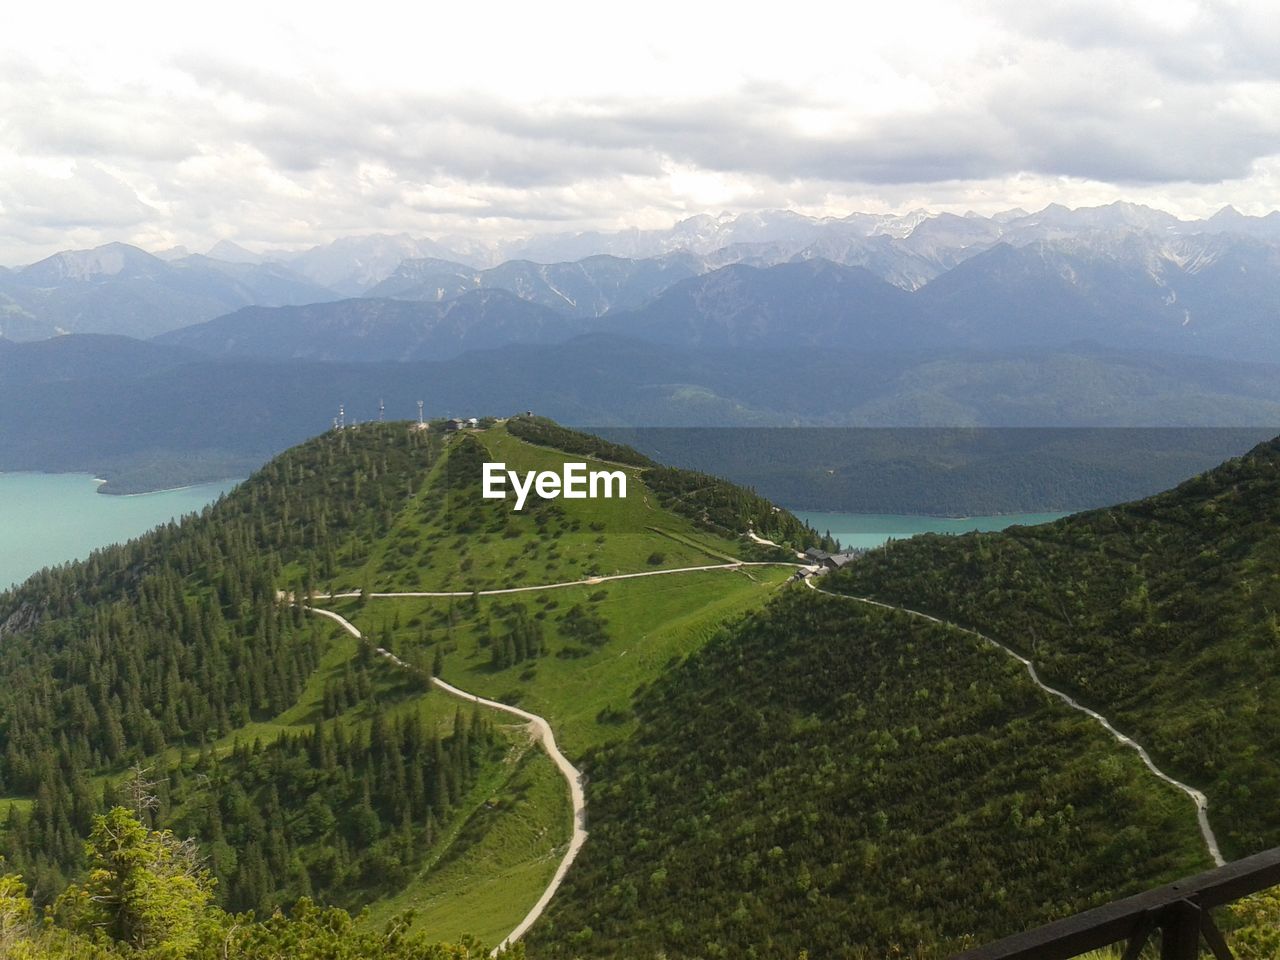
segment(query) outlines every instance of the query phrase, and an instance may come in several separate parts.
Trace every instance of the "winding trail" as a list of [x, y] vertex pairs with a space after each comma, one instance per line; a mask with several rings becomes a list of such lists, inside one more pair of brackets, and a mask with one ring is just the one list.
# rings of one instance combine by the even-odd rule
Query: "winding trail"
[[1170, 776], [1156, 766], [1145, 748], [1135, 740], [1117, 730], [1105, 716], [1081, 704], [1069, 695], [1042, 682], [1032, 661], [1001, 643], [975, 630], [949, 623], [926, 613], [864, 597], [837, 593], [819, 588], [810, 580], [806, 580], [807, 585], [816, 592], [829, 596], [902, 612], [918, 618], [972, 635], [1002, 651], [1019, 662], [1026, 668], [1031, 679], [1039, 688], [1076, 710], [1094, 719], [1121, 744], [1134, 750], [1148, 769], [1157, 777], [1185, 793], [1195, 803], [1200, 831], [1209, 854], [1216, 866], [1224, 866], [1225, 862], [1208, 818], [1208, 799], [1203, 792]]
[[[567, 848], [550, 882], [529, 912], [492, 952], [492, 957], [521, 938], [543, 913], [561, 885], [567, 872], [587, 838], [585, 797], [582, 773], [571, 764], [559, 748], [550, 725], [545, 718], [513, 706], [480, 697], [433, 677], [433, 685], [453, 696], [513, 715], [527, 722], [568, 784], [573, 810], [573, 832]], [[557, 589], [645, 577], [716, 570], [736, 570], [748, 567], [801, 565], [769, 561], [735, 561], [727, 563], [611, 575], [557, 583], [480, 591], [369, 592], [369, 599], [470, 597], [474, 594], [490, 596]], [[302, 603], [303, 610], [333, 620], [354, 638], [364, 640], [364, 636], [354, 624], [338, 613]], [[361, 597], [359, 590], [328, 594], [312, 594], [312, 598], [329, 600]], [[376, 647], [376, 652], [397, 666], [408, 669], [408, 664], [384, 648]], [[296, 602], [296, 597], [280, 590], [277, 597], [283, 602]]]
[[[494, 957], [503, 949], [521, 938], [541, 915], [561, 885], [567, 872], [587, 838], [586, 823], [586, 806], [582, 775], [560, 751], [549, 723], [542, 717], [510, 705], [486, 699], [460, 689], [438, 678], [432, 678], [433, 685], [453, 696], [516, 716], [529, 724], [548, 755], [568, 783], [573, 809], [573, 833], [567, 848], [550, 882], [538, 900], [522, 920], [490, 954]], [[356, 639], [365, 639], [359, 629], [344, 617], [331, 611], [304, 605], [303, 609], [334, 621]], [[377, 652], [397, 666], [408, 668], [408, 664], [383, 648], [376, 648]]]
[[[560, 751], [549, 723], [542, 717], [513, 706], [480, 697], [433, 677], [433, 685], [453, 696], [515, 716], [527, 722], [569, 786], [573, 812], [572, 838], [547, 888], [519, 924], [492, 950], [492, 957], [521, 938], [545, 911], [587, 838], [585, 798], [582, 775]], [[1083, 705], [1069, 695], [1042, 682], [1032, 661], [996, 640], [974, 630], [946, 622], [929, 614], [867, 598], [821, 590], [810, 578], [805, 581], [809, 588], [824, 595], [892, 610], [967, 633], [1004, 652], [1025, 667], [1033, 683], [1047, 693], [1099, 723], [1119, 743], [1134, 750], [1152, 774], [1186, 794], [1196, 805], [1198, 825], [1209, 854], [1216, 867], [1226, 864], [1208, 818], [1208, 799], [1201, 791], [1172, 777], [1157, 767], [1143, 745], [1116, 729], [1105, 716]], [[557, 589], [645, 577], [716, 570], [734, 570], [755, 566], [783, 566], [804, 568], [805, 564], [768, 561], [736, 561], [728, 563], [620, 574], [557, 583], [478, 591], [369, 592], [368, 598], [436, 598], [503, 595]], [[303, 604], [305, 610], [333, 621], [358, 640], [365, 637], [350, 621], [335, 612]], [[331, 594], [313, 594], [314, 599], [356, 598], [362, 595], [358, 590]], [[376, 652], [398, 666], [408, 668], [408, 664], [380, 646]], [[750, 532], [746, 536], [758, 543], [770, 543]], [[293, 599], [282, 592], [281, 599]]]
[[[749, 528], [746, 533], [745, 536], [753, 542], [759, 545], [766, 545], [786, 549], [790, 549], [771, 540], [761, 537], [755, 533], [754, 529]], [[806, 559], [805, 554], [798, 551], [792, 550], [795, 556], [802, 560]]]
[[[733, 570], [749, 567], [778, 566], [798, 567], [802, 564], [779, 561], [748, 561], [736, 560], [726, 563], [645, 571], [623, 574], [606, 575], [577, 580], [518, 587], [472, 591], [417, 591], [395, 592], [368, 592], [367, 597], [371, 599], [417, 598], [464, 598], [474, 596], [493, 596], [585, 586], [607, 582], [684, 573], [720, 570]], [[362, 595], [360, 591], [346, 591], [329, 594], [313, 593], [312, 598], [325, 600], [358, 598]]]

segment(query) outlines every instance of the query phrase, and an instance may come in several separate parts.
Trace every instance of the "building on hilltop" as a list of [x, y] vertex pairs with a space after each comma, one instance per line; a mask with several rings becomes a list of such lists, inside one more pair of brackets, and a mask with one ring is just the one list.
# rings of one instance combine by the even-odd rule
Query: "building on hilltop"
[[839, 570], [866, 552], [865, 550], [852, 550], [835, 554], [829, 554], [823, 559], [822, 563], [827, 569], [834, 570]]
[[865, 549], [853, 549], [834, 554], [818, 548], [810, 547], [804, 551], [805, 560], [811, 565], [819, 567], [825, 570], [839, 570], [854, 560], [866, 553]]

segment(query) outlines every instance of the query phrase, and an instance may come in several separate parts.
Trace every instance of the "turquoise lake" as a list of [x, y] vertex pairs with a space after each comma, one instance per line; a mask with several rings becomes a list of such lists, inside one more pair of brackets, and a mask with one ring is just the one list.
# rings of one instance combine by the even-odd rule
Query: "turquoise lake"
[[1013, 525], [1031, 525], [1053, 521], [1067, 515], [1063, 513], [1042, 513], [954, 518], [904, 515], [856, 514], [793, 510], [794, 514], [820, 533], [830, 532], [845, 547], [868, 548], [878, 546], [890, 539], [904, 539], [916, 534], [929, 532], [958, 534], [977, 530], [986, 531], [1001, 530]]
[[235, 481], [204, 484], [173, 490], [130, 496], [99, 495], [94, 478], [86, 474], [0, 473], [0, 591], [42, 568], [87, 556], [96, 548], [130, 539], [170, 520], [199, 510], [235, 485]]
[[[97, 483], [87, 474], [0, 473], [0, 590], [21, 580], [43, 567], [86, 557], [96, 548], [131, 539], [164, 522], [199, 510], [235, 485], [234, 480], [133, 496], [109, 496], [96, 493]], [[999, 530], [1014, 524], [1037, 524], [1057, 519], [1066, 514], [1050, 513], [954, 518], [792, 511], [820, 532], [829, 531], [847, 547], [876, 547], [891, 538], [900, 539], [924, 532], [961, 533], [973, 530]]]

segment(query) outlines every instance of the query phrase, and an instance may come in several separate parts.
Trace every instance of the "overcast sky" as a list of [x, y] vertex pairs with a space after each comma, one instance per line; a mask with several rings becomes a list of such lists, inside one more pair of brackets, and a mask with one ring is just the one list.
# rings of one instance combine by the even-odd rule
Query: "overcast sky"
[[153, 250], [180, 243], [201, 251], [223, 236], [252, 247], [305, 246], [350, 233], [406, 231], [418, 236], [508, 237], [548, 231], [664, 226], [693, 213], [788, 207], [812, 214], [903, 211], [919, 206], [962, 212], [1134, 200], [1187, 216], [1206, 216], [1227, 202], [1250, 214], [1280, 208], [1280, 17], [1265, 3], [1114, 2], [769, 3], [719, 2], [410, 4], [404, 3], [170, 3], [8, 5], [0, 35], [0, 263], [21, 263], [60, 249], [123, 239]]

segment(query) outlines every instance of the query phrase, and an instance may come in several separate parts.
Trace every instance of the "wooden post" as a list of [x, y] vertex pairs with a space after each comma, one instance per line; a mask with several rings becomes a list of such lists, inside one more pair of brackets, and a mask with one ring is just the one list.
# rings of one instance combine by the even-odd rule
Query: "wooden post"
[[1197, 905], [1189, 900], [1184, 899], [1170, 905], [1165, 909], [1162, 921], [1161, 960], [1198, 960], [1200, 943], [1201, 911]]
[[1209, 911], [1267, 888], [1280, 886], [1280, 846], [1190, 877], [953, 955], [952, 960], [1065, 960], [1118, 943], [1127, 942], [1126, 960], [1136, 960], [1155, 927], [1161, 930], [1161, 960], [1199, 960], [1202, 942], [1216, 960], [1231, 960], [1231, 952]]

